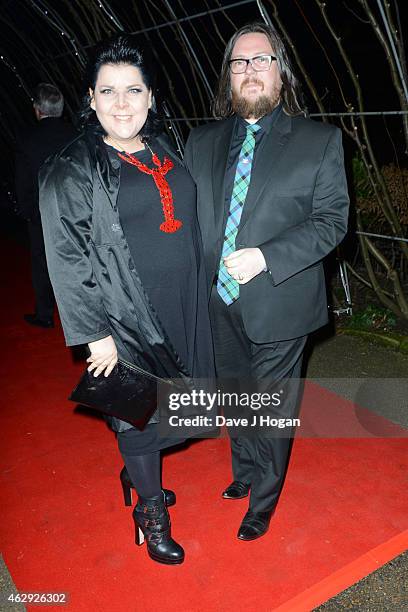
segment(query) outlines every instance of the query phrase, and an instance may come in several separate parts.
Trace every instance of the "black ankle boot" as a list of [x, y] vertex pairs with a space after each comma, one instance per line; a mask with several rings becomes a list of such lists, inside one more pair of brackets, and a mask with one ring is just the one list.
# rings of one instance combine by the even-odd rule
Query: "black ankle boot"
[[184, 551], [182, 547], [171, 538], [171, 528], [169, 515], [166, 507], [164, 503], [164, 494], [159, 496], [151, 498], [145, 498], [139, 497], [138, 502], [133, 511], [133, 517], [135, 525], [135, 541], [137, 545], [141, 545], [146, 538], [148, 552], [149, 556], [155, 561], [166, 564], [181, 564], [184, 560]]
[[[125, 465], [120, 472], [120, 478], [123, 491], [124, 499], [125, 506], [132, 506], [132, 490], [134, 486], [129, 476], [129, 475]], [[165, 503], [167, 507], [175, 505], [176, 501], [176, 495], [173, 491], [166, 489], [162, 489], [165, 497]]]

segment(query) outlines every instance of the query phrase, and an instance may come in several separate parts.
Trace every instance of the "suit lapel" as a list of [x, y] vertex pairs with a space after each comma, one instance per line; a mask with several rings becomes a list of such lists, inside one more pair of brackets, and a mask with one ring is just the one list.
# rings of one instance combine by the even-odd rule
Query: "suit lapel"
[[252, 171], [251, 180], [243, 210], [238, 233], [241, 231], [248, 221], [259, 199], [268, 183], [273, 180], [275, 173], [279, 171], [278, 164], [284, 148], [290, 136], [292, 123], [291, 118], [281, 111], [275, 123], [272, 127], [256, 157], [256, 162]]
[[[224, 212], [225, 192], [225, 177], [232, 136], [235, 124], [235, 117], [231, 117], [225, 121], [221, 127], [217, 136], [214, 140], [212, 162], [212, 173], [214, 204], [214, 210], [215, 228], [221, 230]], [[216, 235], [219, 235], [218, 230]]]

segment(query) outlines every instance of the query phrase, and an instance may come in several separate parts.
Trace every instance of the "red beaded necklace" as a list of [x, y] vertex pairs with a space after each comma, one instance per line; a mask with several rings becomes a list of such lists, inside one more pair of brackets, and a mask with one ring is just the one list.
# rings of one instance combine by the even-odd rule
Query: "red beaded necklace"
[[165, 157], [162, 164], [158, 157], [150, 148], [147, 144], [146, 144], [152, 155], [152, 160], [157, 168], [150, 168], [141, 162], [133, 155], [129, 153], [122, 154], [118, 152], [118, 156], [123, 160], [133, 165], [139, 170], [144, 173], [152, 176], [159, 191], [165, 220], [160, 226], [160, 230], [167, 233], [174, 233], [183, 226], [182, 221], [175, 219], [174, 214], [173, 195], [171, 189], [164, 175], [175, 166], [169, 158]]

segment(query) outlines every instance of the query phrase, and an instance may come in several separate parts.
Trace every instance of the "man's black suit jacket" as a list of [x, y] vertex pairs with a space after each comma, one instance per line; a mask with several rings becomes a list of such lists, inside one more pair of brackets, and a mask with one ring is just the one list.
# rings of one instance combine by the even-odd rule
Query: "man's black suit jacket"
[[15, 184], [18, 208], [24, 218], [40, 223], [40, 219], [38, 199], [38, 175], [41, 166], [50, 155], [59, 151], [62, 147], [75, 138], [78, 134], [71, 125], [66, 123], [61, 118], [48, 117], [40, 120], [32, 127], [27, 129], [17, 140], [15, 163]]
[[[322, 260], [341, 240], [346, 233], [349, 201], [345, 173], [340, 129], [302, 117], [290, 117], [282, 110], [257, 154], [236, 240], [236, 248], [259, 247], [264, 254], [268, 269], [240, 288], [241, 311], [246, 332], [251, 342], [260, 343], [287, 340], [305, 335], [325, 324], [328, 319], [325, 280]], [[225, 171], [236, 117], [198, 127], [191, 132], [185, 149], [185, 164], [196, 182], [198, 193], [198, 214], [203, 240], [209, 286], [211, 286], [217, 272], [222, 249], [222, 234], [225, 193]]]

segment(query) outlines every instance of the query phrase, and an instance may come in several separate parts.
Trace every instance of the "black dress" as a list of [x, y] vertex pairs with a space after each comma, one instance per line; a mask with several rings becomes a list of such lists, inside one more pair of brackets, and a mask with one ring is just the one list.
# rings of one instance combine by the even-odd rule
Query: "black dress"
[[[165, 219], [159, 191], [152, 176], [144, 173], [126, 161], [121, 161], [120, 184], [117, 204], [122, 227], [137, 271], [152, 305], [175, 351], [190, 374], [197, 378], [209, 378], [215, 374], [212, 368], [212, 357], [209, 353], [208, 337], [202, 337], [203, 332], [208, 334], [208, 302], [202, 256], [201, 241], [196, 212], [196, 189], [193, 180], [178, 160], [172, 159], [174, 166], [165, 176], [173, 194], [174, 218], [182, 221], [182, 227], [173, 233], [166, 233], [159, 228]], [[136, 455], [148, 453], [179, 443], [180, 439], [159, 437], [157, 424], [149, 424], [142, 433], [134, 427], [118, 435], [119, 448], [123, 452]], [[150, 151], [146, 149], [133, 154], [137, 159], [150, 168], [155, 168]], [[169, 154], [154, 140], [150, 146], [162, 163]], [[112, 156], [113, 149], [109, 148], [109, 155]]]

